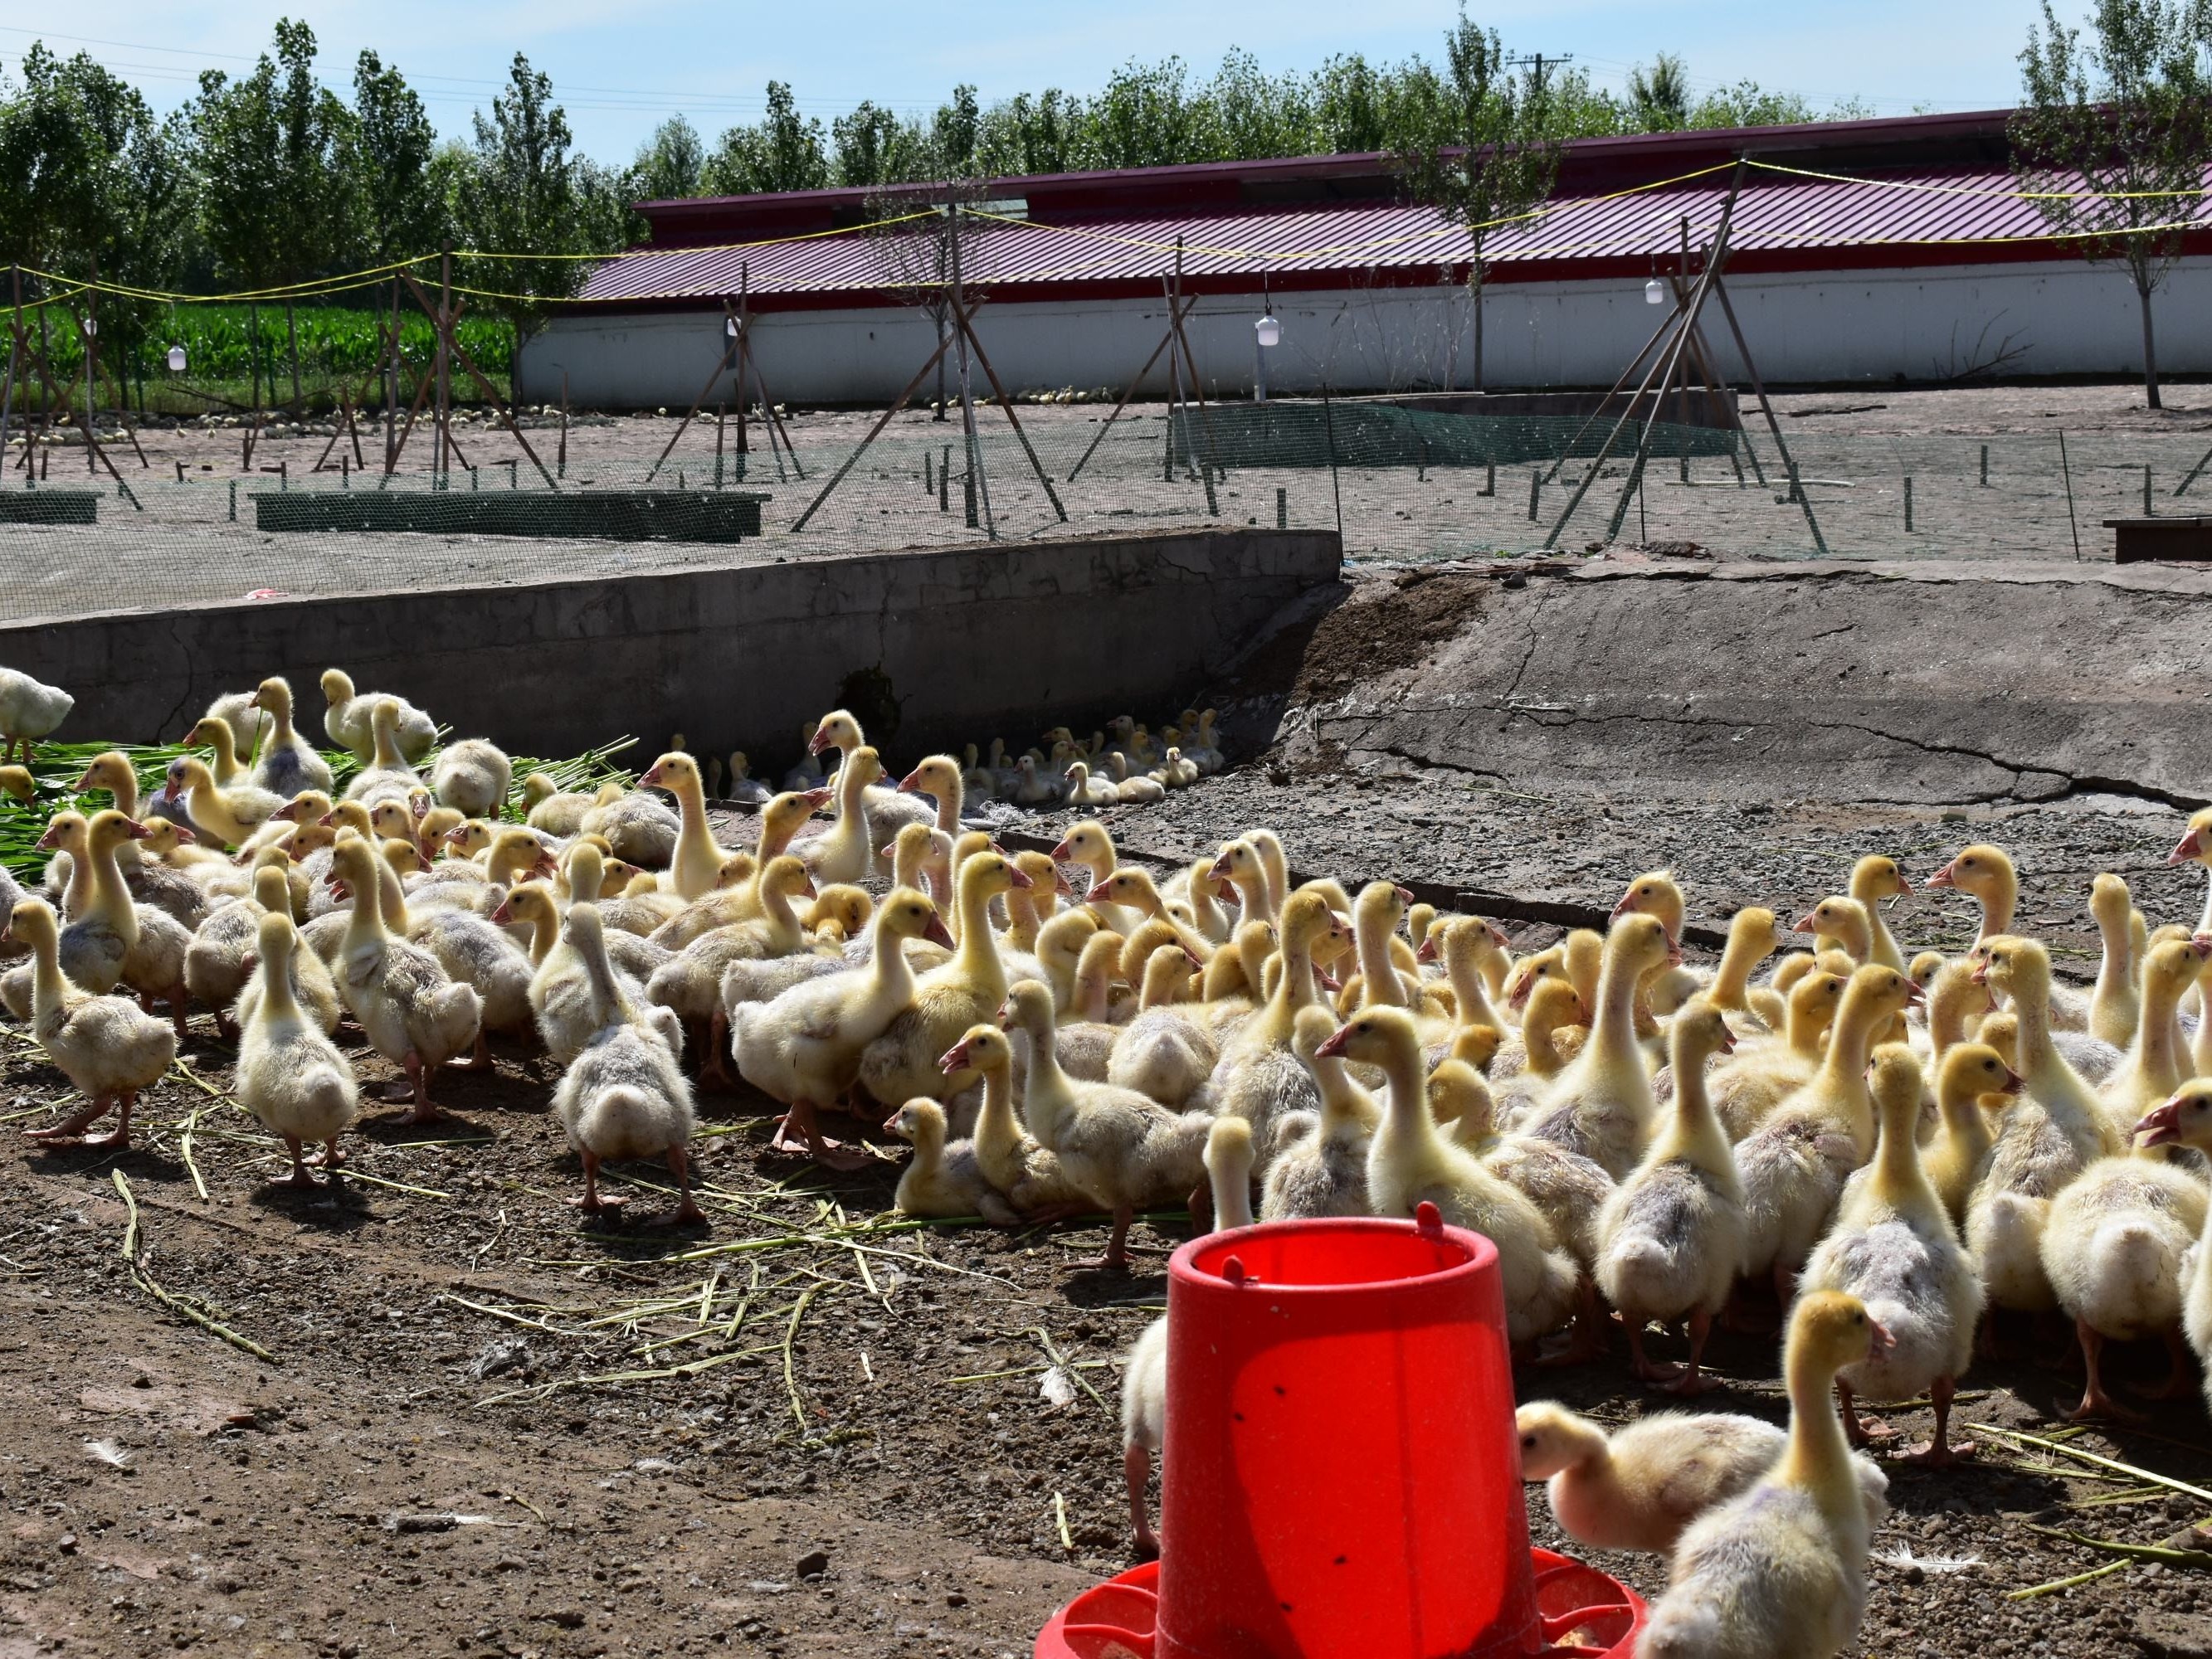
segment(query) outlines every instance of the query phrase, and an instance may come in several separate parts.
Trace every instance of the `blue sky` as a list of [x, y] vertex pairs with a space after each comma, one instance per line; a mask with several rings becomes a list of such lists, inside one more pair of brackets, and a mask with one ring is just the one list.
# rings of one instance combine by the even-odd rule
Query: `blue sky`
[[[605, 160], [624, 160], [664, 115], [681, 109], [710, 137], [734, 120], [757, 118], [769, 78], [789, 81], [805, 111], [829, 118], [865, 96], [902, 108], [930, 108], [958, 81], [972, 81], [988, 99], [1050, 85], [1088, 91], [1118, 62], [1179, 53], [1202, 74], [1232, 45], [1253, 51], [1269, 70], [1310, 68], [1334, 52], [1362, 51], [1371, 58], [1431, 56], [1455, 8], [1438, 0], [1277, 0], [1263, 4], [1238, 0], [971, 0], [955, 8], [957, 39], [940, 25], [946, 9], [829, 0], [798, 6], [670, 0], [362, 0], [269, 5], [256, 0], [113, 0], [50, 14], [55, 27], [33, 29], [21, 9], [0, 27], [0, 60], [10, 67], [36, 34], [60, 52], [87, 51], [134, 81], [164, 110], [190, 95], [199, 67], [244, 68], [265, 46], [276, 16], [304, 14], [317, 31], [329, 79], [343, 84], [357, 51], [370, 46], [404, 70], [425, 95], [442, 132], [463, 131], [518, 48], [552, 76], [583, 148]], [[2029, 0], [1869, 0], [1778, 7], [1763, 0], [1709, 0], [1698, 7], [1601, 0], [1496, 0], [1470, 9], [1519, 50], [1573, 54], [1601, 85], [1620, 86], [1631, 66], [1667, 49], [1685, 55], [1698, 88], [1748, 78], [1825, 103], [1857, 95], [1884, 112], [1996, 106], [2009, 100], [2018, 83], [2014, 58], [2037, 9]]]

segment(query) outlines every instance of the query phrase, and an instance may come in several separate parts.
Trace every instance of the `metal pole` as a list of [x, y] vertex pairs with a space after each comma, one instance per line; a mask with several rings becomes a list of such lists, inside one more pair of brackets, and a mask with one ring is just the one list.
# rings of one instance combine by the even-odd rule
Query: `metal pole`
[[434, 471], [442, 482], [449, 473], [450, 422], [450, 370], [451, 245], [447, 242], [441, 250], [440, 309], [437, 319], [438, 343], [436, 360], [437, 391], [436, 416], [438, 441]]
[[1322, 384], [1327, 444], [1332, 477], [1332, 489], [1337, 530], [1340, 539], [1340, 556], [1342, 550], [1343, 527], [1340, 492], [1336, 453], [1334, 442], [1333, 405], [1328, 383], [1325, 379]]
[[90, 258], [91, 278], [86, 291], [86, 308], [81, 341], [84, 356], [87, 400], [85, 432], [88, 474], [96, 474], [97, 467], [94, 448], [96, 419], [94, 376], [94, 357], [96, 344], [97, 253]]

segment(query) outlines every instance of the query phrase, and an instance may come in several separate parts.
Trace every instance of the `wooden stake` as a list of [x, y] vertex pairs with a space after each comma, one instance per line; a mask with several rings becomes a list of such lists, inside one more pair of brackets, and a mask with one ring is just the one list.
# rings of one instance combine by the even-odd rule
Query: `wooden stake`
[[[449, 322], [445, 332], [445, 349], [459, 359], [477, 385], [482, 394], [550, 488], [557, 491], [559, 483], [538, 455], [514, 420], [511, 410], [465, 348]], [[420, 300], [427, 307], [429, 299], [410, 276], [406, 278]], [[445, 440], [457, 459], [460, 453], [448, 430]], [[459, 310], [453, 313], [453, 322], [458, 321]]]
[[1734, 312], [1729, 292], [1716, 267], [1713, 286], [1736, 347], [1743, 361], [1786, 474], [1793, 480], [1793, 493], [1796, 496], [1819, 551], [1825, 556], [1828, 551], [1808, 495], [1797, 481], [1797, 472], [1741, 326]]
[[437, 382], [436, 428], [438, 441], [433, 471], [441, 476], [449, 471], [448, 453], [459, 453], [452, 448], [450, 425], [450, 357], [453, 343], [452, 319], [448, 314], [451, 304], [451, 243], [443, 245], [441, 259], [441, 298], [433, 319], [438, 333], [435, 369]]
[[999, 380], [964, 311], [958, 314], [958, 325], [964, 333], [998, 399], [1060, 520], [1066, 523], [1069, 518], [1014, 410], [1013, 405]]
[[889, 407], [879, 416], [849, 458], [832, 474], [822, 490], [793, 525], [793, 534], [802, 530], [843, 478], [857, 463], [866, 449], [902, 410], [951, 346], [955, 335], [951, 330], [942, 331], [936, 348]]
[[[1109, 428], [1119, 416], [1146, 375], [1177, 337], [1175, 311], [1171, 301], [1168, 329], [1133, 378], [1128, 382], [1084, 453], [1068, 476], [1066, 482], [1073, 483], [1096, 451]], [[1187, 304], [1194, 308], [1196, 300], [1194, 295]]]
[[[969, 453], [968, 471], [978, 491], [987, 537], [997, 540], [995, 520], [990, 501], [979, 435], [975, 423], [965, 331], [957, 330], [954, 334], [965, 440]], [[951, 301], [955, 313], [964, 313], [960, 256], [960, 235], [957, 202], [947, 204], [951, 261]]]

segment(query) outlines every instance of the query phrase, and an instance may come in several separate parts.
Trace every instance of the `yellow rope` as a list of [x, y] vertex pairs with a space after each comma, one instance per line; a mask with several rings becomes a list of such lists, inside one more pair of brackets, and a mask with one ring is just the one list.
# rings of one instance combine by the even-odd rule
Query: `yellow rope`
[[2112, 200], [2202, 198], [2212, 193], [2202, 188], [2192, 190], [2121, 191], [2027, 191], [2014, 189], [1987, 189], [1977, 186], [1938, 185], [1898, 179], [1862, 178], [1752, 160], [1747, 164], [1759, 170], [1839, 183], [1864, 185], [1903, 191], [2021, 200]]

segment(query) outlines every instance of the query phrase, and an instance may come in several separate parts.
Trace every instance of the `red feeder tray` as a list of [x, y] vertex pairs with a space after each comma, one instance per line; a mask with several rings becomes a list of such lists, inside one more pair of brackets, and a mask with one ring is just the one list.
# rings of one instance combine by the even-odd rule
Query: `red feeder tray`
[[[1628, 1659], [1646, 1620], [1646, 1605], [1636, 1593], [1592, 1567], [1537, 1547], [1530, 1553], [1545, 1645], [1531, 1650], [1532, 1659]], [[1036, 1640], [1034, 1659], [1155, 1659], [1158, 1563], [1152, 1561], [1125, 1572], [1079, 1595], [1052, 1617]]]
[[1444, 1652], [1467, 1659], [1628, 1654], [1644, 1616], [1642, 1602], [1606, 1575], [1529, 1545], [1515, 1433], [1513, 1388], [1498, 1254], [1490, 1240], [1443, 1224], [1426, 1204], [1415, 1222], [1347, 1218], [1269, 1224], [1215, 1234], [1185, 1243], [1169, 1264], [1168, 1432], [1161, 1484], [1164, 1562], [1134, 1569], [1076, 1598], [1039, 1636], [1036, 1659], [1424, 1659]]

